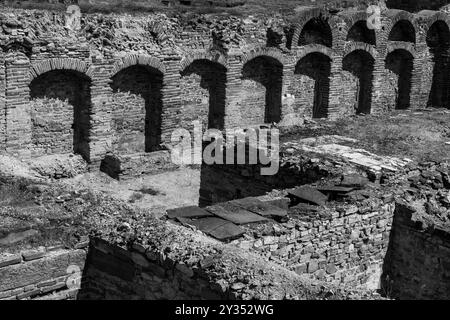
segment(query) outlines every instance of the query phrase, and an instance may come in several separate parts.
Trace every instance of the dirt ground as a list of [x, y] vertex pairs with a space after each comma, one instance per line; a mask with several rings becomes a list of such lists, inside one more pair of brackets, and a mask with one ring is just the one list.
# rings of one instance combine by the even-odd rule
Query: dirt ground
[[450, 111], [443, 109], [427, 109], [425, 110], [403, 111], [395, 111], [389, 114], [358, 116], [354, 116], [335, 121], [323, 120], [315, 120], [292, 133], [281, 137], [282, 142], [293, 140], [326, 135], [337, 135], [356, 139], [357, 143], [351, 143], [350, 146], [367, 150], [381, 156], [392, 156], [400, 158], [409, 158], [418, 162], [435, 161], [450, 161]]
[[103, 192], [117, 199], [125, 201], [129, 203], [145, 209], [149, 209], [158, 217], [163, 215], [167, 209], [186, 206], [197, 205], [199, 200], [200, 176], [200, 171], [189, 168], [181, 168], [177, 170], [154, 175], [148, 175], [136, 178], [118, 181], [111, 178], [105, 174], [100, 172], [96, 173], [88, 173], [69, 179], [63, 181], [72, 186], [83, 188], [87, 188]]

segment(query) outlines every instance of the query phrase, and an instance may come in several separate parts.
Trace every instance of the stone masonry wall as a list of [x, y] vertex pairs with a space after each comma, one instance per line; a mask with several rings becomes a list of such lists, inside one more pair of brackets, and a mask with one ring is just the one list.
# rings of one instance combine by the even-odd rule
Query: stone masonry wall
[[449, 230], [446, 228], [435, 227], [430, 229], [424, 228], [424, 224], [413, 217], [414, 211], [404, 205], [398, 205], [396, 211], [390, 245], [386, 258], [383, 281], [383, 290], [388, 297], [399, 299], [424, 299], [428, 300], [439, 299], [449, 299], [450, 285], [450, 275], [449, 271], [450, 263], [450, 243]]
[[87, 242], [76, 249], [65, 249], [61, 246], [36, 248], [12, 254], [0, 253], [0, 300], [12, 300], [41, 299], [52, 300], [75, 299], [80, 288], [81, 277], [85, 264]]
[[302, 275], [315, 279], [333, 283], [375, 290], [379, 289], [385, 256], [388, 249], [390, 232], [392, 225], [395, 203], [391, 203], [377, 199], [369, 199], [363, 203], [343, 206], [336, 208], [319, 209], [315, 212], [305, 213], [302, 208], [291, 208], [289, 212], [290, 218], [286, 223], [265, 224], [261, 226], [248, 226], [247, 239], [234, 241], [240, 247], [257, 251], [263, 256]]
[[[5, 8], [0, 16], [1, 31], [0, 38], [0, 141], [6, 151], [23, 157], [69, 151], [80, 154], [96, 168], [107, 155], [125, 156], [151, 152], [169, 147], [172, 130], [181, 127], [190, 128], [192, 119], [199, 119], [213, 127], [231, 127], [273, 122], [283, 125], [301, 125], [306, 118], [322, 117], [337, 118], [360, 112], [386, 112], [396, 107], [391, 101], [402, 100], [401, 107], [421, 108], [425, 106], [446, 107], [448, 103], [447, 87], [450, 80], [444, 71], [448, 65], [448, 48], [436, 48], [436, 39], [448, 39], [450, 20], [446, 13], [429, 11], [415, 14], [397, 10], [387, 10], [382, 13], [382, 29], [363, 30], [367, 15], [364, 11], [345, 11], [331, 13], [319, 8], [304, 8], [294, 16], [266, 15], [255, 18], [198, 15], [195, 19], [181, 15], [169, 17], [159, 13], [135, 16], [91, 14], [82, 16], [82, 30], [75, 33], [64, 28], [64, 15], [54, 12], [17, 10]], [[80, 78], [89, 84], [89, 92], [82, 95], [84, 111], [69, 101], [70, 106], [54, 105], [45, 122], [58, 123], [62, 113], [75, 116], [66, 119], [59, 130], [32, 119], [48, 102], [34, 107], [35, 99], [55, 98], [54, 86], [37, 90], [33, 83], [59, 83], [61, 71], [71, 77], [61, 84], [57, 98], [64, 100], [64, 91]], [[400, 49], [412, 57], [412, 63], [396, 69], [395, 65], [385, 65], [388, 54]], [[410, 79], [410, 88], [398, 88], [398, 76]]]

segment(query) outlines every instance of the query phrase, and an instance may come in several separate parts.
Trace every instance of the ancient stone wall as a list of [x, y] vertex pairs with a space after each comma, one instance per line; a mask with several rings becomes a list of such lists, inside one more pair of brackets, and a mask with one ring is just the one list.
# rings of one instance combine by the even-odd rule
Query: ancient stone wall
[[305, 213], [303, 209], [290, 209], [290, 220], [286, 223], [266, 224], [262, 226], [248, 226], [248, 239], [234, 241], [238, 246], [251, 250], [255, 250], [265, 257], [302, 275], [328, 282], [375, 290], [379, 289], [384, 260], [388, 247], [395, 204], [380, 199], [372, 198], [363, 203], [338, 207], [336, 211], [319, 209], [313, 212]]
[[172, 131], [181, 127], [191, 129], [193, 119], [215, 128], [243, 126], [276, 122], [283, 126], [301, 125], [305, 119], [326, 117], [334, 119], [357, 113], [387, 112], [395, 108], [446, 107], [448, 103], [448, 61], [449, 17], [443, 12], [428, 11], [414, 14], [398, 10], [383, 11], [381, 29], [368, 28], [366, 11], [343, 11], [332, 14], [320, 8], [303, 8], [294, 16], [222, 17], [199, 15], [194, 18], [181, 15], [172, 17], [160, 13], [142, 16], [90, 14], [83, 16], [81, 31], [71, 31], [64, 27], [64, 15], [54, 12], [5, 9], [0, 18], [2, 26], [0, 64], [0, 141], [6, 151], [23, 157], [72, 152], [80, 154], [97, 169], [107, 154], [125, 158], [168, 148]]
[[449, 4], [449, 0], [386, 0], [386, 4], [389, 8], [405, 10], [413, 12], [418, 12], [422, 10], [437, 10], [446, 5]]
[[383, 284], [382, 286], [386, 296], [398, 299], [449, 299], [450, 280], [449, 268], [450, 262], [449, 256], [450, 250], [449, 233], [447, 228], [436, 227], [427, 229], [425, 225], [414, 218], [413, 215], [414, 211], [404, 205], [398, 205], [396, 211], [389, 249], [386, 256], [384, 270]]
[[[53, 299], [57, 300], [66, 299], [75, 299], [80, 287], [81, 278], [85, 263], [86, 255], [86, 250], [81, 244], [78, 249], [67, 250], [60, 246], [52, 247], [44, 247], [27, 250], [12, 254], [0, 253], [0, 299], [12, 300], [33, 299]], [[87, 242], [83, 246], [87, 247]]]

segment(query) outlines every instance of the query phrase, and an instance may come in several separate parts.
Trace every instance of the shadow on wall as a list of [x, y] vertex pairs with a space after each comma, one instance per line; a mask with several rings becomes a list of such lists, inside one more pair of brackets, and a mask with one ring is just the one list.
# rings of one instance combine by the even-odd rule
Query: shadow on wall
[[[224, 125], [226, 90], [226, 68], [218, 63], [203, 59], [201, 60], [195, 60], [181, 72], [181, 77], [187, 77], [194, 74], [198, 75], [200, 78], [200, 87], [208, 91], [208, 104], [206, 112], [208, 113], [208, 128], [223, 129]], [[187, 93], [189, 95], [197, 95], [195, 89]], [[196, 106], [195, 107], [202, 108], [202, 106]], [[194, 110], [194, 112], [199, 112], [199, 110]]]
[[373, 79], [374, 59], [369, 53], [363, 50], [355, 50], [343, 58], [343, 70], [350, 72], [358, 81], [355, 90], [355, 108], [357, 114], [370, 114], [371, 110]]
[[[313, 118], [326, 118], [328, 115], [329, 98], [330, 86], [331, 59], [327, 56], [321, 53], [311, 53], [307, 55], [298, 62], [295, 68], [294, 74], [304, 75], [310, 78], [314, 81], [313, 100]], [[304, 91], [303, 95], [307, 93]]]
[[400, 49], [392, 52], [387, 55], [385, 62], [385, 68], [393, 72], [397, 77], [397, 90], [395, 98], [396, 99], [395, 104], [395, 109], [408, 109], [410, 105], [411, 86], [413, 69], [413, 57], [410, 52]]
[[[82, 155], [85, 160], [89, 161], [90, 154], [89, 150], [90, 132], [91, 125], [90, 121], [91, 103], [91, 98], [90, 94], [91, 84], [90, 80], [84, 75], [75, 71], [59, 70], [54, 70], [43, 74], [34, 79], [30, 85], [30, 96], [32, 100], [32, 142], [35, 147], [44, 149], [46, 154], [72, 152]], [[73, 145], [73, 150], [65, 150], [69, 145]]]
[[407, 206], [397, 203], [388, 248], [384, 261], [381, 283], [381, 295], [393, 299], [450, 299], [450, 239], [448, 231], [439, 230], [423, 229], [421, 223], [412, 220], [413, 210]]
[[415, 31], [414, 27], [410, 21], [406, 20], [399, 20], [393, 27], [389, 34], [388, 39], [390, 41], [398, 41], [416, 43], [416, 38]]
[[363, 42], [372, 45], [376, 45], [376, 36], [375, 31], [368, 28], [367, 25], [367, 21], [365, 20], [360, 20], [355, 23], [350, 29], [347, 35], [346, 41]]
[[427, 34], [426, 41], [432, 56], [433, 68], [433, 75], [432, 84], [429, 97], [428, 104], [429, 107], [438, 107], [436, 108], [448, 107], [450, 82], [449, 71], [450, 38], [450, 31], [447, 25], [444, 21], [436, 21], [430, 28]]
[[298, 45], [303, 46], [311, 44], [320, 44], [328, 47], [332, 47], [332, 31], [327, 19], [323, 16], [319, 16], [312, 19], [307, 22], [304, 26], [300, 34]]
[[111, 87], [113, 91], [112, 104], [112, 123], [111, 125], [114, 137], [113, 142], [113, 152], [120, 154], [127, 154], [147, 152], [158, 150], [161, 143], [161, 129], [162, 97], [163, 75], [159, 70], [147, 66], [135, 65], [122, 70], [112, 77]]
[[264, 101], [260, 101], [258, 92], [248, 92], [248, 96], [247, 98], [250, 105], [244, 107], [257, 108], [261, 105], [265, 106], [264, 110], [259, 110], [258, 115], [252, 115], [250, 109], [242, 116], [246, 118], [250, 116], [253, 119], [243, 120], [243, 123], [247, 124], [270, 123], [278, 123], [281, 119], [282, 88], [283, 74], [283, 65], [277, 60], [268, 56], [260, 56], [251, 60], [244, 65], [242, 73], [242, 80], [250, 80], [260, 84], [264, 87]]

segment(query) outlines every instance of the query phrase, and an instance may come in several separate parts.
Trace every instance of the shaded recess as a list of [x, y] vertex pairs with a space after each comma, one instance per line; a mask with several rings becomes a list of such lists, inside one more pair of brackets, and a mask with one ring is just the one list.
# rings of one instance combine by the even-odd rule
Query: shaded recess
[[281, 63], [274, 58], [266, 56], [260, 56], [251, 60], [244, 65], [242, 75], [242, 80], [251, 80], [259, 83], [265, 87], [265, 100], [264, 119], [265, 123], [279, 122], [281, 118], [281, 105], [282, 89], [283, 67]]
[[311, 53], [302, 58], [297, 64], [295, 68], [295, 74], [304, 75], [309, 77], [314, 80], [314, 87], [313, 118], [326, 118], [328, 114], [330, 84], [331, 60], [328, 56], [316, 51], [315, 53]]
[[413, 25], [410, 21], [406, 20], [400, 20], [395, 24], [391, 30], [389, 35], [388, 38], [389, 41], [396, 41], [409, 42], [416, 43], [416, 40], [415, 29]]
[[433, 68], [433, 75], [431, 88], [429, 96], [428, 105], [430, 107], [448, 107], [448, 103], [449, 87], [450, 83], [448, 74], [449, 70], [449, 60], [450, 38], [450, 29], [444, 21], [438, 20], [428, 29], [426, 41], [430, 52], [432, 56]]
[[355, 108], [357, 114], [369, 114], [371, 110], [371, 105], [373, 84], [372, 83], [373, 79], [374, 59], [367, 51], [361, 50], [355, 50], [344, 57], [343, 62], [343, 70], [348, 71], [357, 78], [357, 82], [355, 90]]
[[[120, 151], [133, 152], [150, 152], [158, 149], [161, 142], [162, 89], [163, 83], [163, 74], [158, 70], [149, 66], [135, 65], [122, 70], [112, 77], [111, 87], [113, 91], [113, 129], [119, 138], [118, 147]], [[136, 139], [136, 134], [143, 138], [143, 142], [141, 144], [142, 139]]]
[[[30, 96], [32, 100], [41, 99], [56, 99], [54, 102], [41, 104], [35, 103], [35, 118], [33, 122], [33, 139], [35, 144], [46, 144], [48, 149], [52, 147], [47, 146], [52, 140], [62, 144], [66, 134], [72, 134], [73, 138], [73, 152], [82, 155], [85, 160], [89, 161], [89, 142], [91, 123], [91, 80], [85, 75], [76, 71], [60, 70], [55, 70], [44, 73], [33, 80], [30, 85]], [[68, 110], [67, 102], [72, 108], [72, 110]]]
[[181, 76], [184, 77], [194, 74], [198, 75], [201, 79], [200, 84], [201, 88], [208, 90], [209, 95], [208, 100], [209, 100], [208, 127], [216, 129], [223, 129], [224, 124], [226, 89], [226, 68], [221, 64], [204, 59], [199, 60], [195, 60], [181, 72]]
[[385, 68], [393, 72], [398, 78], [395, 101], [396, 109], [408, 109], [410, 106], [410, 99], [412, 80], [413, 65], [414, 59], [410, 52], [402, 49], [398, 49], [388, 54], [385, 61]]
[[347, 35], [346, 41], [363, 42], [372, 45], [376, 45], [376, 36], [375, 31], [368, 28], [367, 26], [367, 22], [364, 20], [360, 20], [355, 23], [350, 29]]
[[319, 44], [327, 46], [332, 48], [332, 31], [327, 19], [321, 16], [310, 19], [304, 26], [300, 34], [298, 45], [303, 46], [311, 44]]

